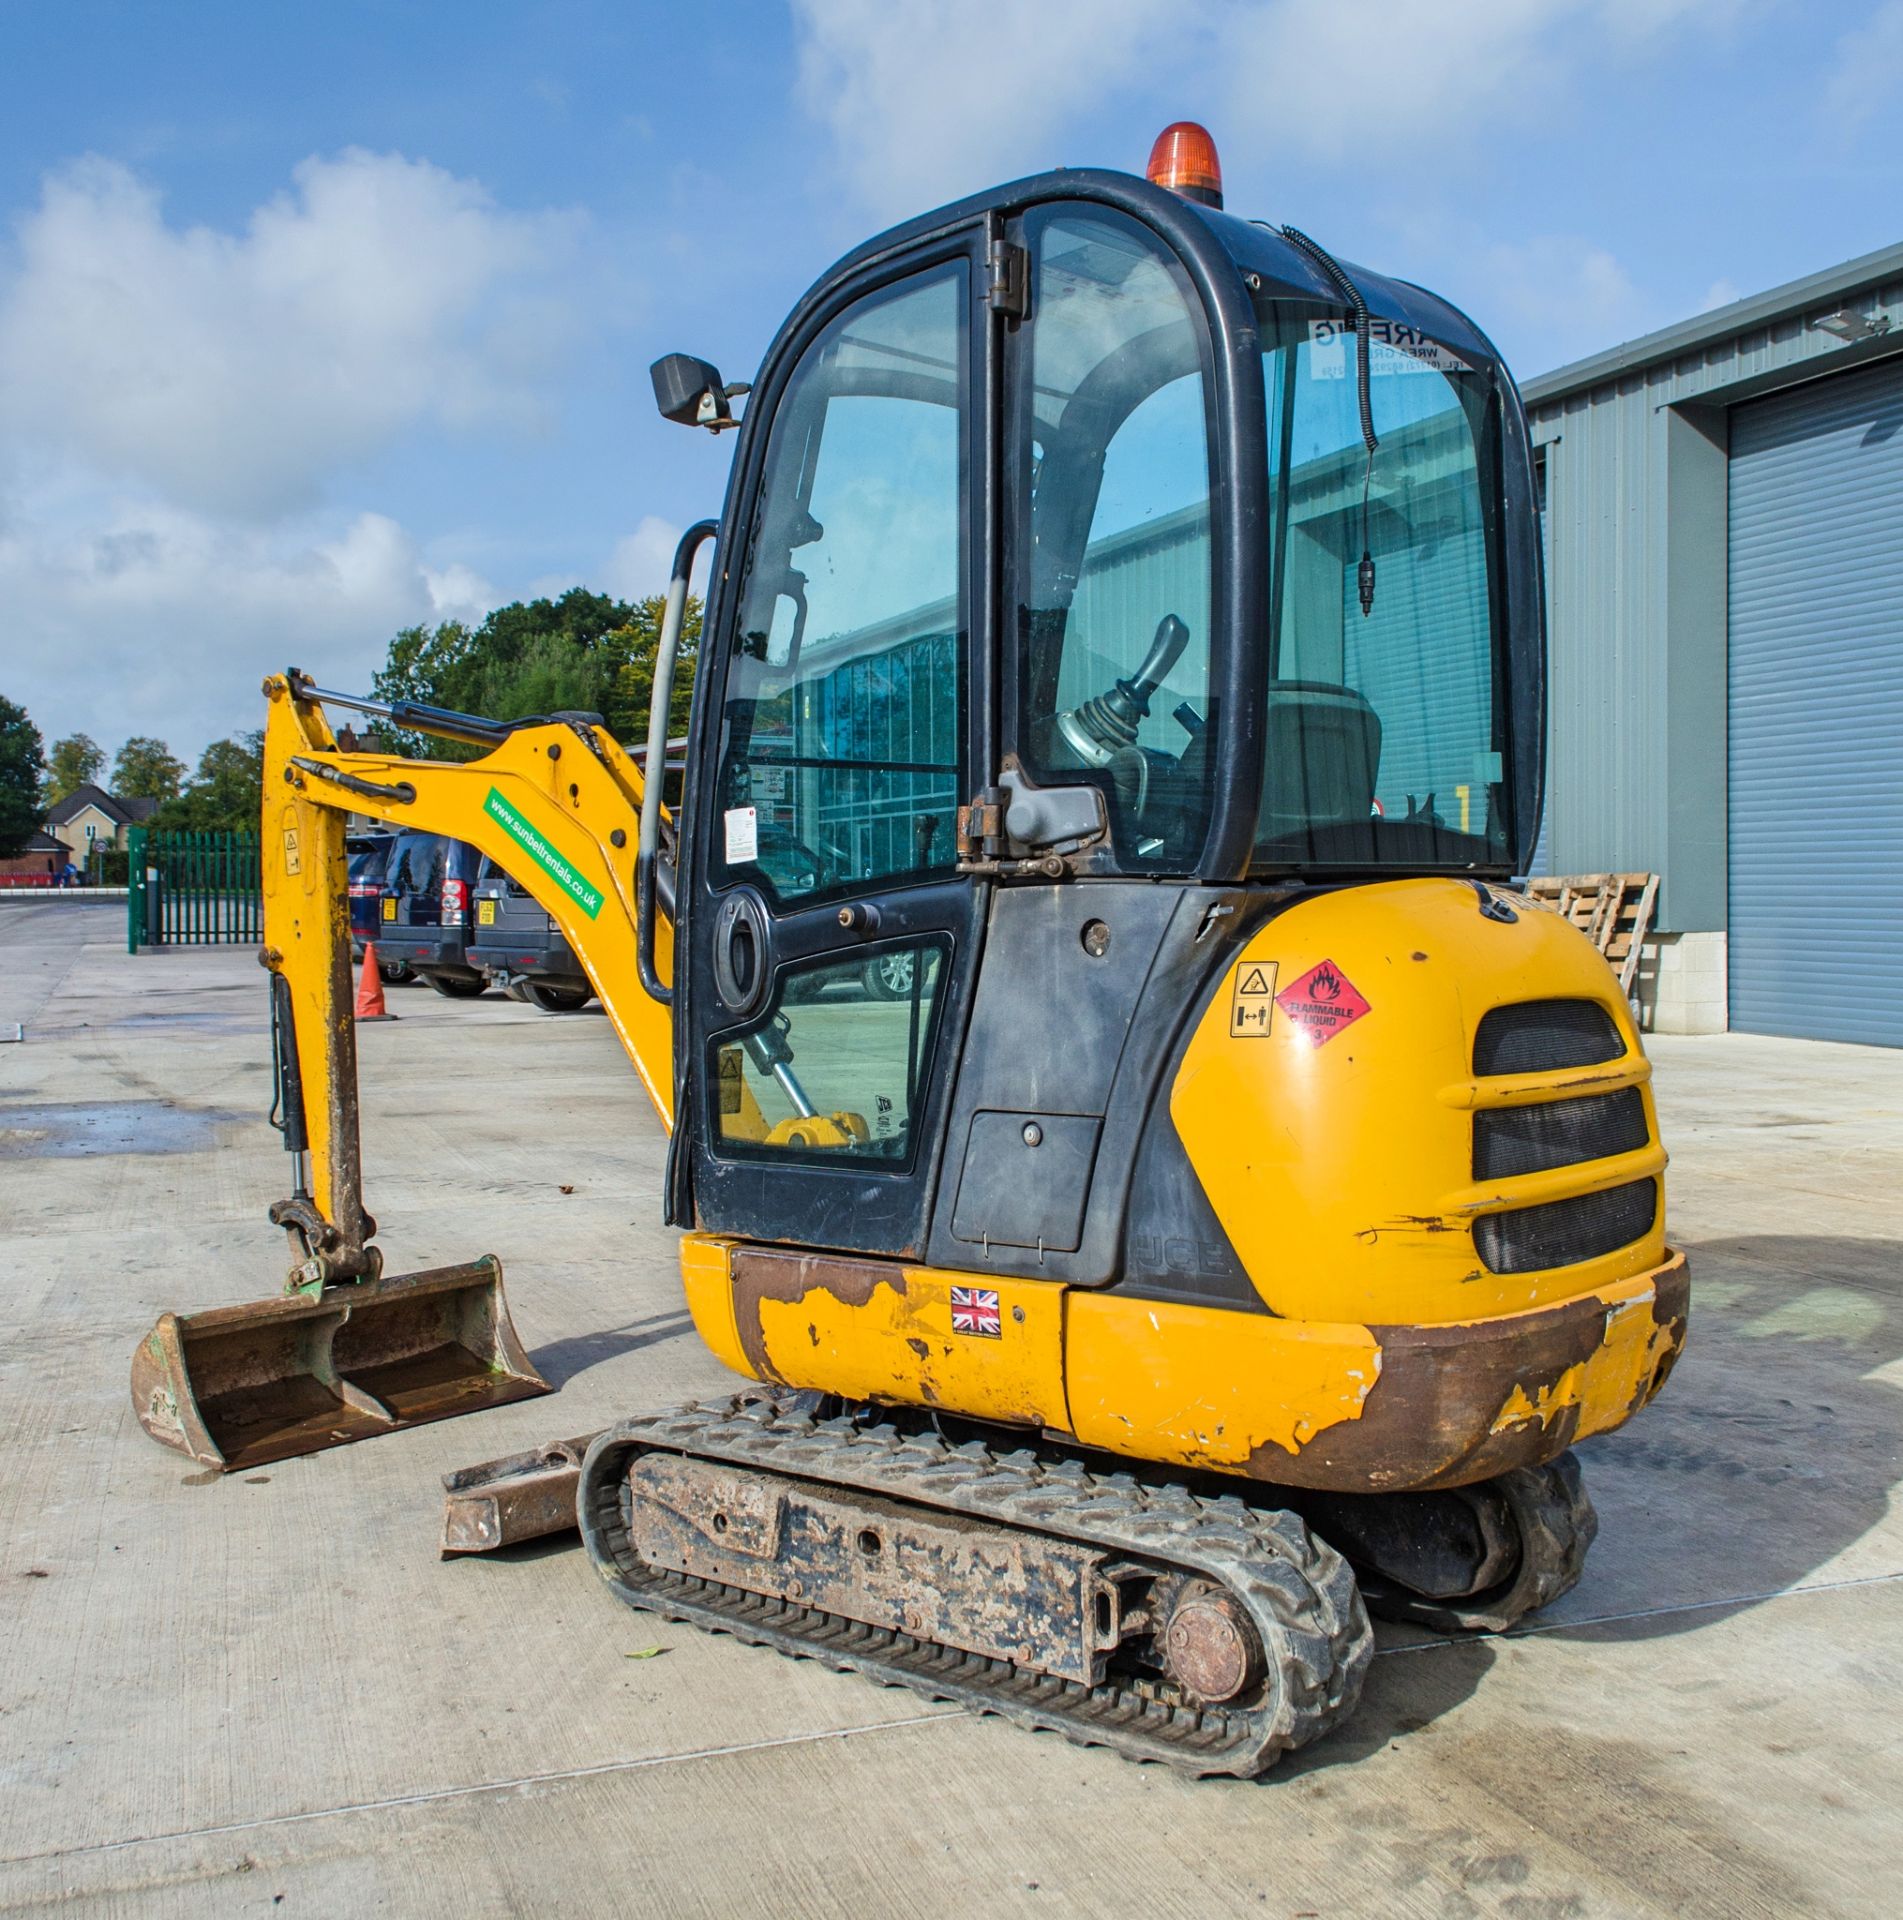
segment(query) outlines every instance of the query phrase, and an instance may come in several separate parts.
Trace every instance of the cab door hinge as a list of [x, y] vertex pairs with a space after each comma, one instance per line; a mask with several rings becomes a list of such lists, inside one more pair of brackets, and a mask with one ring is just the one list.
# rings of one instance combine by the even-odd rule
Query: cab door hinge
[[987, 299], [990, 310], [1011, 319], [1021, 320], [1027, 316], [1029, 304], [1028, 281], [1028, 250], [1001, 238], [994, 237], [989, 241], [987, 251]]
[[981, 791], [970, 804], [959, 807], [957, 816], [956, 853], [960, 865], [982, 860], [995, 860], [1003, 853], [1005, 844], [1004, 816], [1009, 796], [1002, 787], [990, 787]]

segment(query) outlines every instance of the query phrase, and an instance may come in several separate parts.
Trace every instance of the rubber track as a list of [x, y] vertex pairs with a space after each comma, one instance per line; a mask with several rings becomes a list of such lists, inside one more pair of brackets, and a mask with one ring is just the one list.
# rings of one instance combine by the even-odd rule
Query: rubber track
[[[770, 1398], [744, 1396], [626, 1420], [598, 1437], [584, 1462], [577, 1504], [585, 1543], [605, 1581], [627, 1604], [770, 1647], [1137, 1758], [1161, 1761], [1200, 1774], [1259, 1775], [1282, 1754], [1326, 1734], [1354, 1708], [1372, 1652], [1372, 1633], [1352, 1571], [1291, 1512], [1251, 1508], [1233, 1497], [1204, 1499], [1179, 1486], [1143, 1486], [1126, 1473], [1094, 1474], [1076, 1460], [1041, 1461], [1028, 1451], [1001, 1455], [976, 1441], [955, 1447], [934, 1433], [911, 1434], [845, 1417], [821, 1421]], [[1247, 1608], [1278, 1679], [1257, 1707], [1203, 1708], [1157, 1680], [1110, 1679], [1094, 1688], [775, 1597], [645, 1566], [631, 1549], [626, 1524], [627, 1470], [638, 1451], [663, 1450], [801, 1477], [1189, 1570], [1223, 1585]]]
[[1485, 1484], [1498, 1488], [1506, 1500], [1520, 1537], [1521, 1559], [1515, 1574], [1489, 1593], [1438, 1602], [1386, 1583], [1370, 1582], [1367, 1591], [1368, 1608], [1378, 1617], [1415, 1624], [1439, 1631], [1499, 1633], [1569, 1592], [1578, 1581], [1599, 1526], [1576, 1456], [1570, 1450], [1542, 1466], [1512, 1470]]

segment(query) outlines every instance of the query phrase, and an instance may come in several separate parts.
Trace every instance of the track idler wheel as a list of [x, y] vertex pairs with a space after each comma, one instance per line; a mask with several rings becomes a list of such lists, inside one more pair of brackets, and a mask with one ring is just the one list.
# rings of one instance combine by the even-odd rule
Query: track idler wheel
[[1503, 1632], [1571, 1590], [1580, 1577], [1599, 1524], [1575, 1456], [1570, 1451], [1539, 1467], [1516, 1469], [1470, 1487], [1423, 1494], [1348, 1496], [1311, 1515], [1312, 1524], [1356, 1566], [1368, 1611], [1379, 1618], [1407, 1622], [1438, 1631]]
[[1214, 1707], [1236, 1699], [1260, 1684], [1266, 1667], [1261, 1639], [1233, 1596], [1208, 1582], [1188, 1583], [1168, 1614], [1162, 1637], [1162, 1665], [1165, 1675], [1192, 1697]]

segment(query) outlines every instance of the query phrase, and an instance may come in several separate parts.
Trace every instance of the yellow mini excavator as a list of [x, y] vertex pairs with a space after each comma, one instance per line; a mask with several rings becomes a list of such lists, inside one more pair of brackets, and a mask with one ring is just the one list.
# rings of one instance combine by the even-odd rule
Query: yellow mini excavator
[[[1544, 639], [1533, 465], [1517, 390], [1482, 332], [1439, 297], [1341, 261], [1305, 234], [1227, 215], [1208, 136], [1185, 124], [1160, 139], [1148, 179], [1082, 169], [1024, 179], [896, 228], [848, 256], [798, 304], [747, 392], [685, 354], [653, 369], [664, 415], [737, 437], [724, 515], [687, 533], [674, 560], [645, 765], [660, 766], [682, 608], [698, 549], [717, 540], [678, 812], [592, 714], [507, 723], [342, 697], [291, 671], [266, 683], [265, 950], [294, 1193], [273, 1211], [294, 1245], [282, 1299], [160, 1321], [135, 1359], [134, 1400], [153, 1435], [218, 1466], [246, 1465], [545, 1390], [512, 1333], [494, 1261], [383, 1278], [359, 1178], [342, 822], [349, 810], [474, 841], [561, 921], [672, 1134], [666, 1203], [698, 1332], [752, 1390], [611, 1427], [586, 1450], [577, 1499], [586, 1548], [624, 1602], [1196, 1772], [1253, 1774], [1351, 1709], [1371, 1650], [1367, 1608], [1450, 1628], [1501, 1629], [1572, 1585], [1596, 1524], [1569, 1447], [1626, 1419], [1661, 1386], [1685, 1338], [1688, 1274], [1663, 1239], [1662, 1153], [1640, 1038], [1608, 968], [1577, 931], [1514, 893], [1541, 811]], [[488, 750], [457, 765], [338, 748], [327, 710], [373, 713]]]

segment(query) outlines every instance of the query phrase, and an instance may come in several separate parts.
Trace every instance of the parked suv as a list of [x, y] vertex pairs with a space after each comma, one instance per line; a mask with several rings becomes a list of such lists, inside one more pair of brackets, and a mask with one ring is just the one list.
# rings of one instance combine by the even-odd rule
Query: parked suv
[[482, 857], [472, 845], [429, 832], [398, 832], [389, 853], [380, 898], [376, 937], [380, 956], [406, 965], [442, 994], [452, 997], [475, 997], [485, 992], [488, 982], [468, 954], [472, 887]]
[[[381, 898], [389, 857], [396, 835], [385, 832], [350, 835], [346, 841], [353, 963], [362, 959], [365, 942], [382, 940], [379, 919]], [[384, 980], [397, 983], [414, 977], [408, 965], [379, 950], [379, 972]]]
[[573, 1012], [583, 1007], [594, 993], [591, 983], [556, 922], [523, 886], [485, 855], [474, 887], [475, 917], [467, 951], [470, 962], [483, 970], [492, 983], [547, 1012]]

